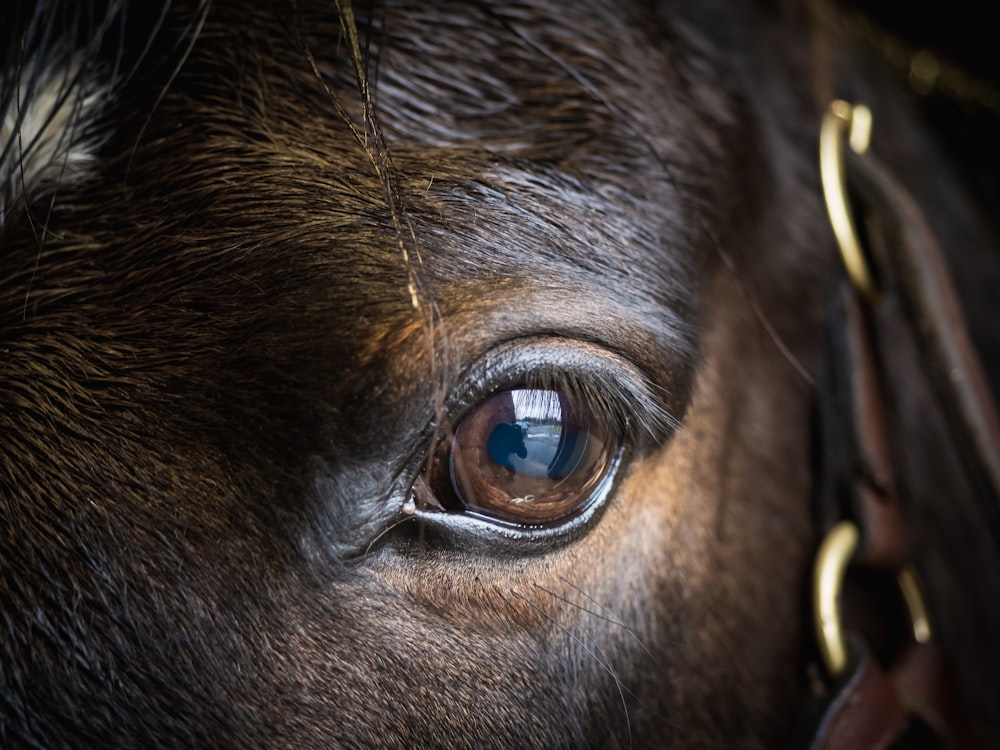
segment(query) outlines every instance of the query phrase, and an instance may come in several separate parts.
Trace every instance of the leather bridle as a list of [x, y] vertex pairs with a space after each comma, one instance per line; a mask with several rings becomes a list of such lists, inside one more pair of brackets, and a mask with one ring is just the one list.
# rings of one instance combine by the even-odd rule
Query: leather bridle
[[[935, 639], [907, 521], [921, 480], [914, 470], [926, 457], [910, 438], [916, 427], [931, 433], [940, 453], [933, 463], [952, 496], [940, 500], [975, 509], [995, 531], [1000, 510], [1000, 420], [968, 334], [956, 294], [935, 238], [912, 198], [868, 152], [871, 111], [837, 100], [825, 116], [820, 139], [821, 176], [829, 214], [847, 273], [830, 308], [827, 367], [818, 403], [818, 467], [817, 515], [824, 537], [817, 554], [812, 590], [819, 665], [812, 665], [813, 686], [796, 745], [825, 750], [912, 747], [978, 748], [985, 745], [968, 720], [948, 663]], [[849, 575], [857, 587], [877, 592], [867, 600], [888, 611], [895, 630], [887, 637], [869, 638], [862, 616], [849, 628], [844, 586]], [[903, 387], [917, 390], [934, 408], [918, 415], [898, 393]], [[860, 232], [851, 207], [860, 207], [865, 221]]]

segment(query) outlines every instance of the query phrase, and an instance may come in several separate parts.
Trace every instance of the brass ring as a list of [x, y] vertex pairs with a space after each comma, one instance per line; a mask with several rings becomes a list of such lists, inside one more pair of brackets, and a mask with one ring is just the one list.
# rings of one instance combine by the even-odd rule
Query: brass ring
[[834, 100], [823, 119], [820, 135], [820, 167], [822, 187], [829, 217], [848, 274], [856, 288], [872, 301], [877, 301], [879, 294], [867, 261], [862, 250], [855, 221], [848, 201], [842, 145], [845, 133], [851, 149], [858, 154], [864, 154], [869, 147], [872, 122], [872, 112], [867, 106], [860, 104], [852, 105], [842, 100]]
[[[813, 583], [814, 625], [821, 655], [828, 673], [835, 678], [842, 674], [847, 665], [847, 651], [839, 607], [839, 601], [847, 568], [858, 546], [859, 534], [857, 526], [852, 521], [841, 521], [827, 534], [818, 551], [814, 570]], [[918, 576], [912, 566], [907, 566], [899, 573], [897, 581], [908, 611], [913, 639], [919, 643], [926, 643], [931, 640], [932, 632]]]
[[817, 554], [813, 580], [814, 612], [816, 635], [822, 658], [830, 675], [837, 676], [843, 672], [847, 662], [847, 651], [840, 619], [839, 599], [847, 566], [857, 547], [859, 534], [856, 525], [849, 521], [842, 521], [831, 530], [823, 541]]

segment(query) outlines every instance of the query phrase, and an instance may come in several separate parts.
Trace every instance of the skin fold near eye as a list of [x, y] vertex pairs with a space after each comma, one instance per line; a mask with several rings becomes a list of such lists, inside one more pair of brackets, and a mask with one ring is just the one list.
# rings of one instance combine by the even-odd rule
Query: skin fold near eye
[[435, 490], [450, 489], [466, 512], [504, 523], [531, 526], [553, 524], [573, 516], [588, 507], [612, 466], [619, 447], [619, 437], [610, 417], [578, 404], [571, 398], [557, 390], [520, 388], [502, 391], [491, 396], [481, 403], [458, 424], [451, 442], [447, 476], [450, 488], [441, 488], [443, 476], [438, 478]]

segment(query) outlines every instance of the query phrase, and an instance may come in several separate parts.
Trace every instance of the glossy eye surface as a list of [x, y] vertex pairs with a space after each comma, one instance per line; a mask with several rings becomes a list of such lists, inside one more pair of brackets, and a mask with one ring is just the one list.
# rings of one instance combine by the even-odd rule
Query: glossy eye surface
[[481, 402], [456, 428], [447, 465], [451, 489], [466, 512], [504, 523], [522, 526], [536, 526], [553, 524], [582, 512], [592, 503], [614, 463], [618, 450], [618, 432], [610, 417], [578, 405], [577, 401], [556, 390], [523, 388], [502, 391]]

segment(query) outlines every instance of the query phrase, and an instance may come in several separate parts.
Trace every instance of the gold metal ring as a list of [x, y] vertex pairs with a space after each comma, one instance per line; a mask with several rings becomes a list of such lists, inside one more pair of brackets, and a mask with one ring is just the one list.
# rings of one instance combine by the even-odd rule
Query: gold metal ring
[[847, 142], [855, 153], [864, 154], [869, 147], [872, 123], [872, 112], [867, 106], [860, 104], [852, 105], [842, 100], [834, 100], [823, 119], [820, 135], [820, 164], [821, 180], [828, 213], [844, 264], [853, 283], [869, 300], [876, 301], [879, 295], [874, 279], [862, 249], [853, 215], [848, 201], [845, 174], [843, 146], [845, 132]]
[[[842, 521], [831, 530], [823, 541], [817, 554], [813, 578], [813, 598], [815, 631], [822, 658], [829, 674], [834, 678], [842, 674], [847, 665], [847, 650], [840, 613], [839, 602], [846, 570], [858, 546], [859, 534], [857, 526], [852, 521]], [[897, 581], [908, 611], [913, 638], [918, 644], [931, 641], [932, 633], [925, 603], [918, 577], [912, 566], [907, 566], [899, 574]]]

